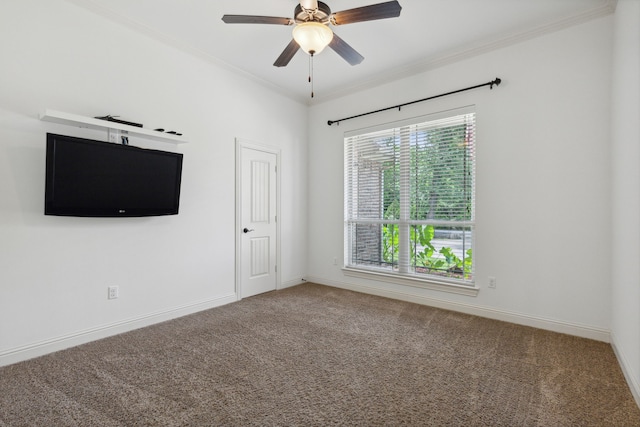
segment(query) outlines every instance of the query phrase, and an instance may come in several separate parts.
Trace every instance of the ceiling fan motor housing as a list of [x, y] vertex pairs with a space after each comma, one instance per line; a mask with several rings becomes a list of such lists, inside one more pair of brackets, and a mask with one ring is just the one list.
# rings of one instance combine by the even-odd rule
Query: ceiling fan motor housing
[[364, 57], [332, 31], [329, 27], [361, 22], [391, 18], [400, 16], [402, 7], [397, 0], [391, 0], [384, 2], [340, 11], [333, 14], [326, 3], [315, 0], [300, 0], [294, 11], [294, 18], [251, 15], [224, 15], [221, 20], [228, 24], [260, 24], [294, 26], [294, 37], [277, 59], [273, 65], [277, 67], [284, 67], [289, 63], [298, 50], [302, 49], [311, 55], [319, 53], [328, 46], [351, 65], [356, 65], [362, 62]]
[[313, 21], [314, 22], [319, 22], [324, 24], [328, 24], [330, 19], [331, 11], [328, 5], [322, 2], [318, 1], [318, 7], [316, 11], [308, 11], [302, 8], [300, 4], [297, 5], [294, 12], [294, 18], [296, 23], [301, 23]]

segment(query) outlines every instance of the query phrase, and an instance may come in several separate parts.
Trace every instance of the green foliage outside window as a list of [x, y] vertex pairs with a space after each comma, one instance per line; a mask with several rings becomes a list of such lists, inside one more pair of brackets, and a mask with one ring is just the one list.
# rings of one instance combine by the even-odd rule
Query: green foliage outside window
[[[472, 271], [472, 248], [467, 249], [462, 260], [450, 247], [442, 246], [439, 250], [431, 243], [435, 236], [435, 229], [433, 225], [425, 225], [423, 226], [411, 226], [410, 231], [410, 261], [416, 272], [428, 274], [433, 274], [448, 277], [469, 279]], [[383, 225], [383, 258], [385, 262], [393, 266], [397, 265], [399, 245], [398, 224]]]

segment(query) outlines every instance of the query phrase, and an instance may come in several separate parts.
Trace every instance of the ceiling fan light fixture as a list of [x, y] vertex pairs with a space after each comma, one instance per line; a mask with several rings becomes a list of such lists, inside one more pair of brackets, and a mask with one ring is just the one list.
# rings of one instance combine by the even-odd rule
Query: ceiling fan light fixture
[[314, 21], [297, 24], [293, 30], [293, 37], [303, 51], [304, 50], [307, 54], [314, 55], [318, 54], [333, 40], [333, 32], [328, 26], [319, 22], [312, 22]]

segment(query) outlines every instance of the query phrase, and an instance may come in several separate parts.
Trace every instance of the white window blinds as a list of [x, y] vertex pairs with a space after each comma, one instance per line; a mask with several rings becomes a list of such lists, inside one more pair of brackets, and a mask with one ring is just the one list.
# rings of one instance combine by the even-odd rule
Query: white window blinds
[[345, 140], [345, 257], [347, 266], [352, 268], [381, 270], [404, 275], [414, 275], [424, 278], [434, 277], [469, 284], [473, 282], [473, 261], [475, 148], [475, 113], [465, 113], [442, 118], [349, 136]]

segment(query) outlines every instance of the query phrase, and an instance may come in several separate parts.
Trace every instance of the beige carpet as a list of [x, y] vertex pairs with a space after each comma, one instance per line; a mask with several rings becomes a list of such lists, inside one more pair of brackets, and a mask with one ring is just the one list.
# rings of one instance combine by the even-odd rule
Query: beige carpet
[[640, 426], [640, 415], [609, 344], [312, 284], [270, 293], [0, 369], [0, 426], [329, 426], [333, 425], [384, 426]]

